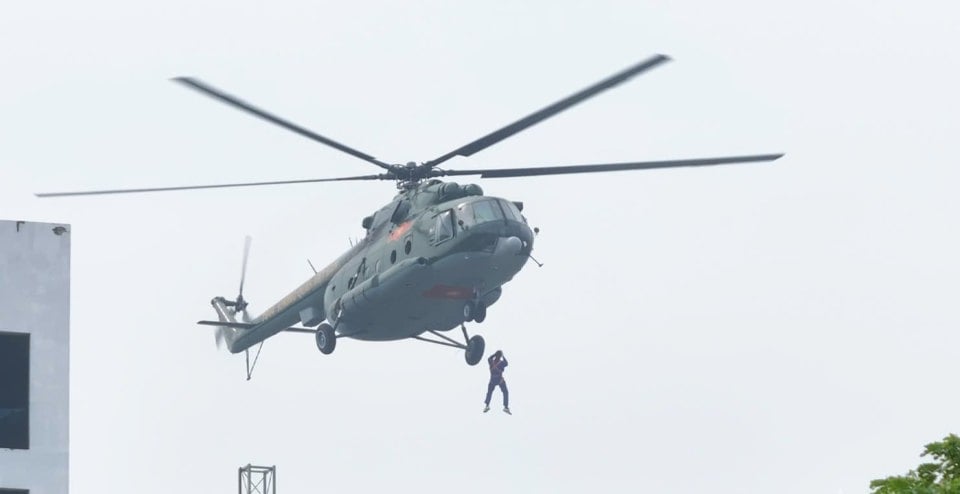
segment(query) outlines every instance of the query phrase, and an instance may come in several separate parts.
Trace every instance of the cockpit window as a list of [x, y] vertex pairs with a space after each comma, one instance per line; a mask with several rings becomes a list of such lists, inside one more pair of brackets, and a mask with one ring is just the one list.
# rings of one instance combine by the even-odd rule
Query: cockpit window
[[524, 221], [522, 216], [519, 210], [516, 205], [509, 201], [503, 200], [498, 201], [507, 217], [507, 219], [511, 219], [515, 221], [522, 222]]
[[503, 213], [494, 201], [486, 200], [473, 203], [473, 207], [474, 219], [476, 223], [481, 223], [503, 219]]
[[438, 244], [451, 238], [454, 236], [453, 214], [452, 210], [447, 210], [438, 215], [436, 219], [434, 244]]
[[495, 200], [484, 200], [458, 205], [458, 214], [461, 220], [468, 225], [472, 225], [501, 220], [504, 219], [503, 213]]

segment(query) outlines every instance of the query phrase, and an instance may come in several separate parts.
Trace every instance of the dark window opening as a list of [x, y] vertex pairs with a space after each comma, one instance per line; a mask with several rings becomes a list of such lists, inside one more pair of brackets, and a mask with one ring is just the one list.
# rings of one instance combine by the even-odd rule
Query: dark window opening
[[405, 244], [404, 250], [405, 254], [407, 254], [409, 255], [412, 249], [412, 244], [410, 240], [407, 240]]
[[19, 333], [0, 333], [0, 448], [13, 449], [29, 449], [29, 363], [30, 335]]
[[391, 216], [391, 221], [395, 224], [400, 224], [406, 217], [410, 209], [410, 205], [408, 201], [402, 201], [398, 203]]
[[390, 258], [391, 264], [395, 263], [397, 258], [397, 255], [395, 250], [394, 249], [391, 253]]

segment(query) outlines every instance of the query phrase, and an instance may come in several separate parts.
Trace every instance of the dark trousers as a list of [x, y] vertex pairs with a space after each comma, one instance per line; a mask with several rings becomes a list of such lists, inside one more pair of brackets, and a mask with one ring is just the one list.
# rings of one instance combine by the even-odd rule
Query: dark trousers
[[502, 391], [503, 397], [503, 404], [505, 408], [509, 408], [509, 395], [507, 387], [505, 380], [501, 378], [502, 379], [496, 380], [491, 380], [488, 385], [488, 388], [485, 400], [485, 403], [488, 407], [494, 390], [498, 385]]

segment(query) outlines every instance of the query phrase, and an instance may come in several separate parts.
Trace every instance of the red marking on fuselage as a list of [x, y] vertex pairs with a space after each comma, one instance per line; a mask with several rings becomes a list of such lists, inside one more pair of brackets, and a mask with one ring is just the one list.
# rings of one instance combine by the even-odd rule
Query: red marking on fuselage
[[395, 241], [402, 237], [412, 226], [412, 220], [401, 224], [394, 229], [389, 235], [389, 241]]
[[468, 300], [473, 298], [473, 290], [468, 287], [462, 287], [438, 284], [428, 290], [423, 292], [423, 296], [429, 298], [456, 299]]

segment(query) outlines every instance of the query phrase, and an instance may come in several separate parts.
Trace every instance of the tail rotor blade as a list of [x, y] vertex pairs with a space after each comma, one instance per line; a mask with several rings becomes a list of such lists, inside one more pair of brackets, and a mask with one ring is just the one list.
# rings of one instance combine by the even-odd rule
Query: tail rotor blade
[[223, 342], [225, 339], [224, 328], [218, 327], [215, 332], [215, 339], [216, 347], [219, 351], [222, 348]]
[[247, 235], [245, 238], [244, 251], [243, 250], [242, 266], [241, 277], [239, 289], [239, 295], [238, 300], [242, 299], [243, 289], [244, 284], [248, 258], [252, 240], [251, 236]]

